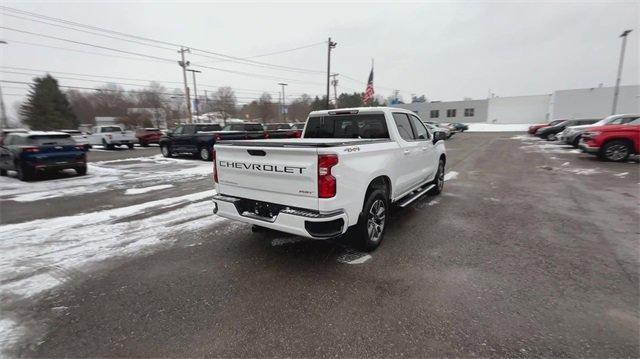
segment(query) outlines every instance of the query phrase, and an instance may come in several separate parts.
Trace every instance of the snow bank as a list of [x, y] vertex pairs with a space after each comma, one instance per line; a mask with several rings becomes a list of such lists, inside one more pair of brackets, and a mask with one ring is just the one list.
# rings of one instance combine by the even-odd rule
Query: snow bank
[[526, 132], [531, 124], [502, 124], [480, 123], [469, 123], [467, 124], [469, 127], [468, 132]]
[[167, 184], [163, 185], [158, 185], [149, 187], [135, 188], [128, 189], [125, 191], [125, 195], [134, 195], [146, 193], [148, 192], [160, 190], [173, 187], [174, 186], [170, 184]]

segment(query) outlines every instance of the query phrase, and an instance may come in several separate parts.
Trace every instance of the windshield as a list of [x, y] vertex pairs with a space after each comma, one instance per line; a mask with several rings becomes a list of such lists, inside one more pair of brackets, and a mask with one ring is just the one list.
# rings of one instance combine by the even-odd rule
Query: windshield
[[123, 130], [119, 127], [115, 126], [110, 126], [108, 127], [102, 127], [101, 132], [120, 132]]
[[210, 125], [197, 125], [196, 130], [198, 132], [207, 132], [218, 131], [222, 129], [220, 125], [216, 124], [212, 124]]
[[304, 138], [389, 138], [385, 118], [383, 114], [364, 114], [360, 115], [348, 115], [330, 116], [310, 117], [307, 123]]
[[261, 124], [244, 124], [244, 131], [262, 131], [264, 130]]

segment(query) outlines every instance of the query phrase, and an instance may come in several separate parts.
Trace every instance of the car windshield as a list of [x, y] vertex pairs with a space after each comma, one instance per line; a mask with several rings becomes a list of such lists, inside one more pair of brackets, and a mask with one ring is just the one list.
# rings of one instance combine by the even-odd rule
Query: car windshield
[[304, 136], [306, 138], [389, 138], [385, 118], [383, 114], [359, 114], [355, 115], [343, 115], [327, 116], [309, 117]]
[[67, 134], [61, 135], [33, 135], [28, 137], [27, 143], [30, 145], [40, 146], [53, 145], [72, 145], [76, 143], [71, 136]]

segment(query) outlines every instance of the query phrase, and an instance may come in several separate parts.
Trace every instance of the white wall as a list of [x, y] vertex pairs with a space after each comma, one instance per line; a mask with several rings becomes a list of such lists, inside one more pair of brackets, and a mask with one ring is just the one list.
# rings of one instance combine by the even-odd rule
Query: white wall
[[[461, 101], [431, 102], [393, 105], [393, 106], [407, 109], [416, 112], [423, 121], [444, 122], [450, 122], [471, 123], [486, 122], [487, 116], [487, 100], [465, 100]], [[457, 116], [453, 117], [447, 117], [447, 110], [454, 109]], [[465, 109], [473, 109], [474, 116], [465, 116]], [[438, 110], [438, 117], [431, 117], [431, 110]]]
[[[553, 119], [568, 118], [600, 118], [605, 117], [611, 114], [614, 91], [614, 87], [604, 87], [600, 88], [564, 90], [555, 91], [551, 103], [551, 114]], [[616, 113], [640, 113], [640, 85], [633, 86], [620, 86], [617, 109]]]
[[489, 98], [487, 122], [490, 123], [515, 124], [538, 123], [544, 122], [548, 120], [549, 107], [551, 95], [534, 95], [530, 96], [504, 97]]

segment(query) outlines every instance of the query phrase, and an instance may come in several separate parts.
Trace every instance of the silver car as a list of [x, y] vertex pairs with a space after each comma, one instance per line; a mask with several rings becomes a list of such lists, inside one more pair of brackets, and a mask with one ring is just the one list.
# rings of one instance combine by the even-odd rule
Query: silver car
[[578, 149], [579, 143], [583, 133], [591, 127], [595, 126], [610, 125], [621, 124], [625, 124], [640, 118], [640, 114], [620, 114], [607, 117], [593, 124], [589, 125], [573, 126], [569, 126], [563, 131], [559, 137], [560, 141], [572, 146]]

